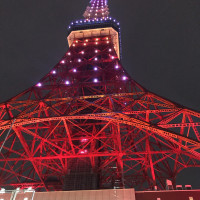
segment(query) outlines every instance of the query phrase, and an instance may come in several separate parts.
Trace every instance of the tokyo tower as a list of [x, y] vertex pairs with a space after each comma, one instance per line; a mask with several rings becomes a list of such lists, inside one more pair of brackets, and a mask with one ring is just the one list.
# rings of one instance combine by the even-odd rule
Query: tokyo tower
[[91, 0], [84, 14], [84, 19], [72, 22], [68, 28], [68, 37], [69, 49], [59, 62], [35, 85], [7, 101], [0, 104], [0, 186], [7, 188], [23, 188], [32, 187], [38, 191], [67, 190], [126, 188], [135, 188], [139, 190], [144, 190], [156, 188], [163, 189], [167, 179], [176, 184], [176, 175], [184, 169], [191, 167], [200, 167], [200, 113], [186, 108], [148, 91], [129, 76], [121, 62], [121, 48], [120, 25], [118, 21], [110, 17], [107, 0]]

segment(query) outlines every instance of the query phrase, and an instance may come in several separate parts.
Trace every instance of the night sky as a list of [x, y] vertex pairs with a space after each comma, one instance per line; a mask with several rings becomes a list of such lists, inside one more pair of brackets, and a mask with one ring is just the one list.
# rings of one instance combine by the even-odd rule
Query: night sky
[[[124, 67], [134, 79], [146, 88], [151, 91], [178, 103], [195, 110], [200, 111], [200, 83], [199, 79], [200, 73], [200, 0], [109, 0], [110, 14], [121, 22], [122, 36], [122, 63]], [[66, 40], [67, 34], [67, 28], [71, 21], [81, 18], [89, 0], [0, 0], [0, 90], [0, 102], [4, 101], [8, 99], [34, 84], [46, 74], [59, 60], [64, 55], [68, 48]], [[195, 187], [200, 189], [200, 169], [195, 169], [191, 170], [187, 169], [182, 174], [178, 180], [178, 184], [191, 184]]]

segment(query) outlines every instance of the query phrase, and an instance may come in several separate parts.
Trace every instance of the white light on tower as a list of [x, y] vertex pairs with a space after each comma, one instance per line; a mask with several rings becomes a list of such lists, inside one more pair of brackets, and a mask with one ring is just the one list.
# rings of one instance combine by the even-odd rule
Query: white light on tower
[[40, 87], [43, 85], [41, 83], [36, 83], [38, 84], [35, 86]]
[[125, 81], [126, 79], [127, 81], [127, 77], [125, 76], [123, 76], [122, 79], [123, 80]]
[[71, 83], [68, 81], [66, 81], [65, 84], [68, 85]]
[[96, 78], [94, 78], [93, 82], [96, 83], [98, 82], [98, 79]]

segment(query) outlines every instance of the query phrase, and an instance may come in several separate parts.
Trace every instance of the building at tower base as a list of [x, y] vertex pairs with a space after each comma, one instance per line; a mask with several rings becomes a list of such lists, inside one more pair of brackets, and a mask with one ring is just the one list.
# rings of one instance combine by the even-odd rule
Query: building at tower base
[[3, 200], [199, 200], [200, 198], [200, 190], [184, 190], [156, 191], [142, 191], [138, 192], [133, 189], [111, 189], [109, 190], [90, 190], [70, 191], [66, 191], [44, 192], [36, 192], [34, 195], [30, 192], [18, 192], [14, 199], [12, 193], [13, 192], [0, 194], [0, 199]]

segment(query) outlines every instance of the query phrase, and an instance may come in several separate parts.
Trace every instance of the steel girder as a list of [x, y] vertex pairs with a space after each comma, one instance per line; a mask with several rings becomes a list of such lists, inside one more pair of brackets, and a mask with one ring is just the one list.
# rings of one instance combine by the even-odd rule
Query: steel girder
[[[112, 35], [107, 36], [87, 38], [76, 40], [62, 59], [47, 75], [40, 80], [39, 84], [35, 85], [0, 105], [0, 135], [1, 139], [0, 166], [0, 185], [6, 187], [20, 187], [24, 188], [30, 186], [42, 190], [62, 190], [64, 177], [72, 172], [79, 165], [82, 169], [89, 168], [95, 173], [99, 175], [99, 188], [110, 188], [135, 187], [140, 190], [154, 187], [165, 188], [165, 179], [170, 179], [175, 182], [176, 175], [182, 170], [189, 167], [200, 167], [200, 113], [193, 111], [150, 92], [141, 86], [130, 77], [120, 63], [112, 43]], [[54, 181], [49, 181], [50, 177], [54, 177]]]

